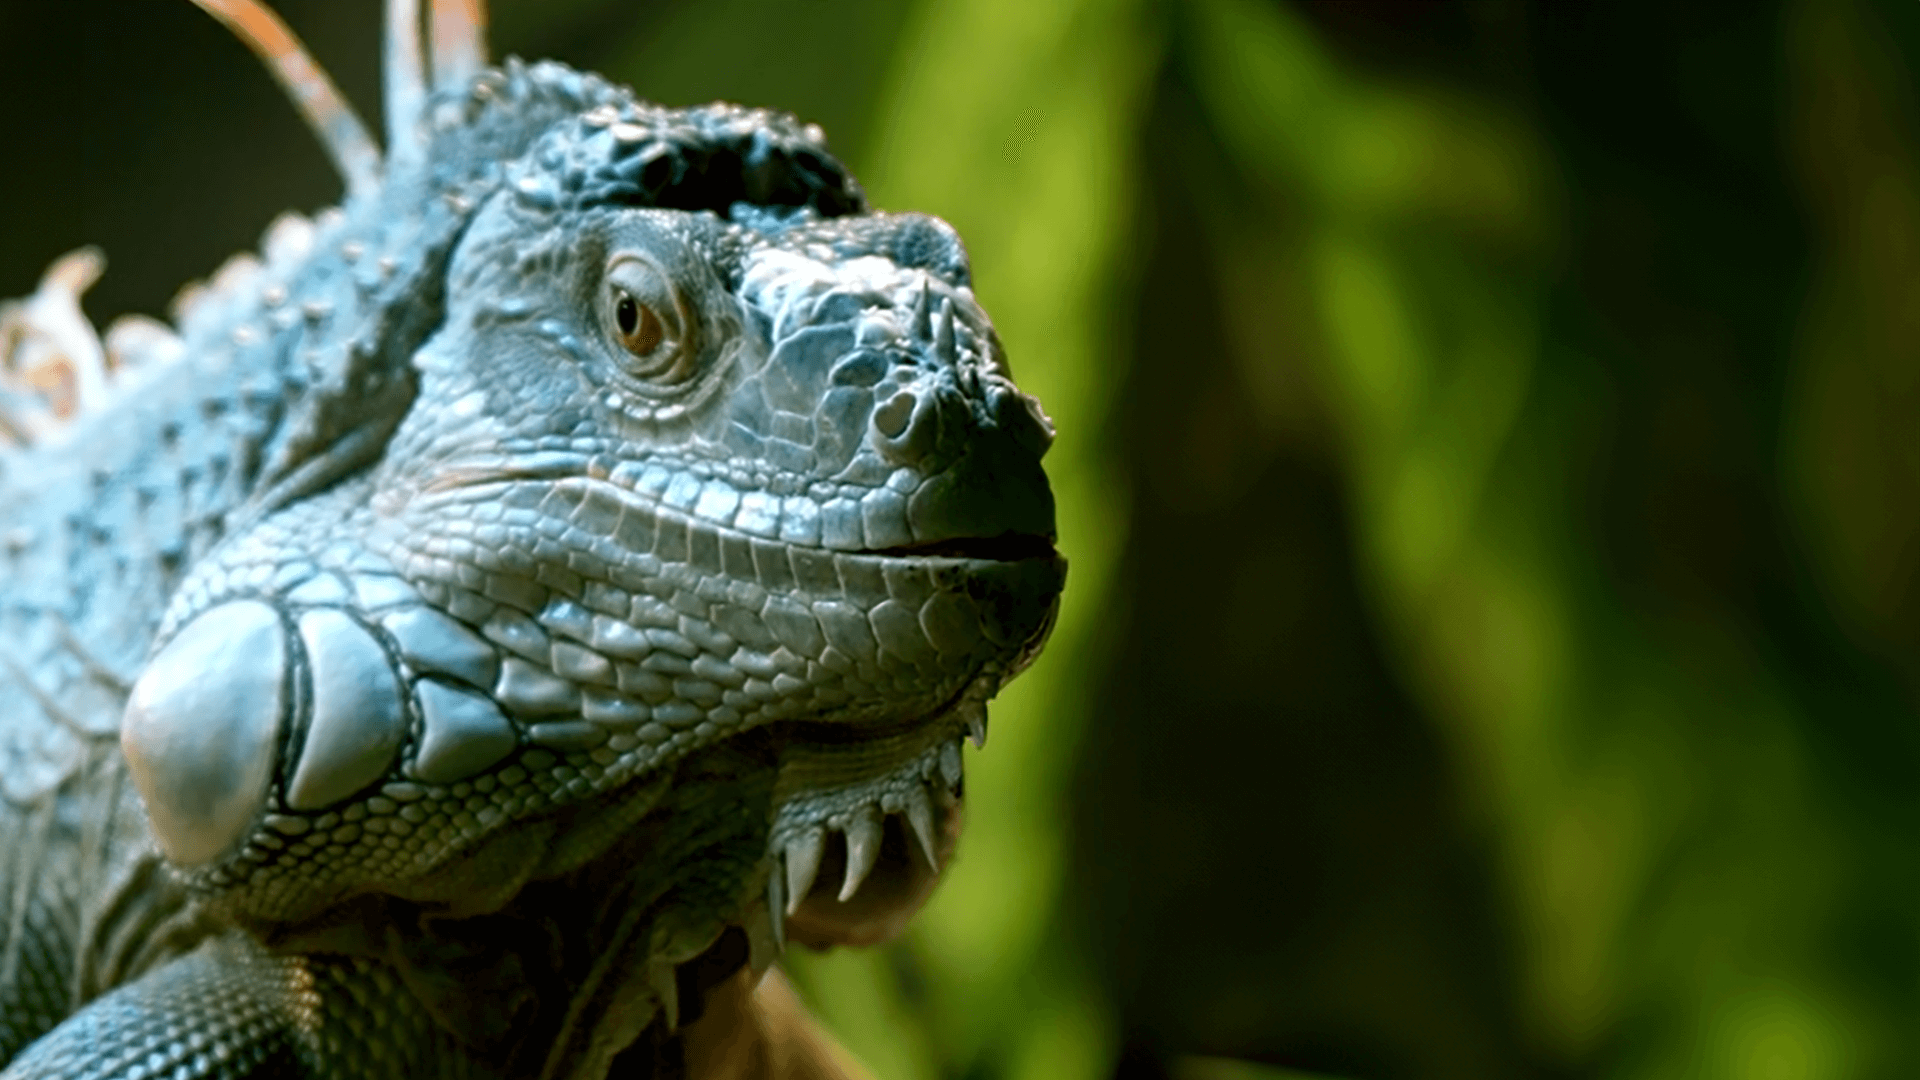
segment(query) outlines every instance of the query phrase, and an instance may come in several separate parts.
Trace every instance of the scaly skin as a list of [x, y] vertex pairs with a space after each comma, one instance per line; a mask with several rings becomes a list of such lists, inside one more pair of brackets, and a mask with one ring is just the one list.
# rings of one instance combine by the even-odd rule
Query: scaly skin
[[960, 737], [984, 730], [985, 702], [1038, 652], [1063, 583], [1041, 457], [1052, 435], [1034, 403], [1013, 388], [954, 233], [933, 218], [873, 213], [813, 129], [734, 106], [664, 111], [559, 65], [509, 66], [429, 102], [426, 148], [334, 213], [270, 230], [260, 264], [224, 272], [182, 318], [179, 337], [54, 440], [0, 457], [0, 933], [0, 1077], [195, 1078], [648, 1075], [676, 1067], [675, 1029], [742, 966], [764, 971], [789, 933], [812, 943], [867, 942], [893, 931], [923, 896], [958, 827]]

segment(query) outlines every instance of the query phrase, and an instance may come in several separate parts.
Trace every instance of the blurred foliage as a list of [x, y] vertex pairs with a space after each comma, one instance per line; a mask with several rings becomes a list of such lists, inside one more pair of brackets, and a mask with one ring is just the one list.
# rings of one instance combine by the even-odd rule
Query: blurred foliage
[[[939, 17], [940, 34], [904, 40], [875, 191], [952, 217], [976, 245], [983, 293], [1024, 373], [1063, 420], [1062, 458], [1063, 544], [1072, 555], [1129, 536], [1119, 576], [1079, 582], [1069, 602], [1122, 617], [1098, 639], [1067, 622], [1057, 649], [1001, 707], [999, 731], [1045, 725], [1046, 736], [980, 757], [975, 776], [1015, 778], [1036, 812], [1078, 796], [1081, 814], [1015, 819], [983, 780], [973, 832], [943, 899], [894, 955], [807, 967], [822, 1008], [872, 1060], [902, 1036], [934, 1051], [911, 1076], [1023, 1073], [1023, 1049], [1105, 1016], [1121, 1072], [1155, 1072], [1179, 1048], [1262, 1056], [1370, 1075], [1898, 1076], [1915, 1067], [1913, 618], [1915, 538], [1914, 132], [1910, 81], [1874, 8], [1809, 4], [1667, 22], [1651, 44], [1622, 42], [1624, 15], [1489, 8], [1469, 13], [1518, 79], [1343, 57], [1341, 17], [1247, 0], [1090, 10], [1065, 52], [1019, 17]], [[1439, 774], [1429, 807], [1462, 865], [1483, 867], [1496, 944], [1478, 957], [1381, 958], [1357, 940], [1332, 959], [1359, 988], [1256, 945], [1213, 973], [1287, 999], [1290, 979], [1325, 985], [1336, 996], [1277, 1010], [1196, 986], [1187, 1002], [1164, 1001], [1182, 963], [1204, 969], [1206, 931], [1284, 933], [1286, 873], [1258, 874], [1276, 893], [1216, 911], [1180, 896], [1227, 874], [1154, 887], [1188, 848], [1219, 845], [1258, 865], [1247, 846], [1340, 836], [1343, 826], [1263, 824], [1166, 779], [1180, 750], [1164, 745], [1148, 768], [1084, 768], [1072, 793], [1054, 794], [1057, 755], [1102, 753], [1075, 738], [1199, 739], [1220, 783], [1260, 782], [1222, 760], [1251, 750], [1259, 718], [1327, 723], [1260, 700], [1340, 669], [1272, 674], [1295, 644], [1275, 604], [1234, 604], [1272, 581], [1259, 553], [1232, 579], [1234, 530], [1269, 531], [1287, 508], [1260, 502], [1263, 461], [1303, 456], [1340, 485], [1330, 511], [1352, 554], [1322, 568], [1351, 575], [1371, 639], [1348, 651], [1378, 656], [1438, 745], [1405, 753]], [[1078, 865], [1091, 902], [1060, 898], [1046, 943], [1028, 942], [1042, 890], [1020, 891], [1062, 851], [1044, 822], [1115, 859], [1153, 844], [1154, 817], [1184, 818], [1189, 830], [1117, 875], [1111, 858]], [[1106, 140], [1093, 150], [1025, 119], [1062, 116], [1061, 85], [1117, 42], [1162, 64], [1144, 93], [1133, 75], [1077, 122]], [[1216, 292], [1168, 329], [1152, 313], [1182, 299], [1150, 262], [1191, 259]], [[1081, 239], [1088, 224], [1129, 225], [1128, 197], [1166, 237], [1105, 246]], [[1629, 62], [1605, 89], [1574, 86], [1555, 55]], [[1059, 175], [1025, 176], [1012, 139], [1058, 143]], [[1089, 340], [1109, 348], [1094, 399], [1067, 377]], [[1080, 533], [1082, 468], [1119, 528]], [[1170, 514], [1208, 525], [1172, 543], [1187, 559], [1146, 559]], [[1025, 264], [1003, 239], [1031, 219], [1054, 234]], [[1372, 931], [1426, 938], [1448, 931], [1405, 911]], [[1379, 849], [1415, 884], [1434, 878], [1405, 847]], [[1194, 686], [1197, 677], [1252, 683], [1251, 703]], [[944, 914], [961, 905], [1002, 931], [993, 941]], [[869, 1016], [835, 1010], [858, 969]], [[1086, 811], [1147, 793], [1150, 813]], [[1185, 924], [1127, 910], [1154, 904], [1191, 913]], [[1084, 1053], [1075, 1076], [1110, 1072], [1117, 1063]], [[1172, 960], [1130, 939], [1174, 935]], [[1110, 291], [1095, 305], [1074, 296], [1084, 281]], [[1186, 402], [1177, 381], [1216, 385]], [[964, 104], [931, 106], [928, 83]], [[1019, 956], [1024, 986], [997, 974]], [[1451, 1000], [1395, 985], [1410, 976]]]
[[[1040, 396], [1062, 432], [1049, 460], [1072, 574], [1053, 646], [995, 705], [991, 745], [968, 759], [969, 829], [941, 890], [904, 940], [883, 950], [792, 957], [794, 977], [822, 1017], [881, 1078], [1273, 1076], [1813, 1080], [1920, 1073], [1920, 284], [1920, 6], [1889, 0], [1775, 0], [1709, 9], [1573, 3], [1214, 0], [496, 2], [499, 47], [594, 67], [668, 103], [724, 97], [786, 107], [826, 126], [880, 205], [942, 214], [969, 240], [978, 288], [1025, 386]], [[118, 261], [90, 302], [99, 315], [154, 308], [286, 207], [324, 203], [331, 178], [249, 60], [185, 5], [143, 4], [91, 23], [62, 4], [0, 8], [0, 104], [14, 138], [8, 205], [40, 208], [0, 236], [10, 296], [60, 250], [96, 240]], [[352, 95], [373, 102], [373, 4], [288, 0], [281, 5]]]

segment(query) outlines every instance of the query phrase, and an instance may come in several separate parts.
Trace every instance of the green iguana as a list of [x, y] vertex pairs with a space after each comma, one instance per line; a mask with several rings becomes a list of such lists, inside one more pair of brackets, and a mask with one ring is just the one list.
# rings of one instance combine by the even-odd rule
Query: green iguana
[[348, 183], [340, 208], [274, 222], [257, 256], [239, 256], [179, 305], [176, 325], [123, 321], [99, 342], [73, 302], [100, 266], [86, 254], [59, 263], [36, 299], [0, 313], [0, 1078], [198, 1079], [677, 1076], [692, 1052], [676, 1032], [766, 971], [788, 941], [862, 944], [891, 935], [924, 897], [958, 830], [962, 737], [985, 740], [986, 702], [1040, 650], [1065, 578], [1042, 459], [1053, 433], [1035, 401], [1015, 388], [954, 230], [927, 215], [875, 213], [814, 126], [732, 104], [668, 110], [558, 63], [485, 65], [478, 0], [433, 0], [424, 37], [416, 0], [388, 2], [386, 148], [382, 152], [282, 24], [255, 0], [197, 0], [266, 57], [325, 141]]

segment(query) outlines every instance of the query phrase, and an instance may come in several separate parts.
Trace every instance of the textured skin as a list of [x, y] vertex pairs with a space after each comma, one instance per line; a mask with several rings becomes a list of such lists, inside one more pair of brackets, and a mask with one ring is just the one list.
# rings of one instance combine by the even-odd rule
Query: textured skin
[[559, 65], [509, 66], [428, 103], [425, 149], [336, 212], [275, 224], [261, 254], [225, 268], [99, 401], [54, 435], [0, 453], [0, 857], [0, 1077], [402, 1077], [651, 1075], [680, 1067], [673, 1028], [700, 1013], [704, 990], [776, 956], [787, 912], [808, 942], [865, 942], [892, 930], [920, 900], [958, 825], [961, 736], [984, 736], [985, 702], [1040, 649], [1063, 581], [1041, 458], [1052, 432], [1010, 380], [954, 233], [930, 217], [875, 214], [812, 128], [732, 105], [665, 111]]

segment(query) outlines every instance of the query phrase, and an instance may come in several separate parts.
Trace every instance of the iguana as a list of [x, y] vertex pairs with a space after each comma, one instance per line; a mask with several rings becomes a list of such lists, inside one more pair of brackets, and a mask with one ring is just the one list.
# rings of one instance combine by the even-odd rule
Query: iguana
[[0, 342], [0, 705], [0, 1078], [592, 1077], [678, 1074], [691, 1051], [675, 1033], [768, 970], [787, 941], [864, 944], [892, 933], [925, 895], [959, 828], [962, 738], [985, 739], [985, 702], [1042, 647], [1065, 577], [1042, 458], [1053, 434], [1037, 403], [1014, 386], [955, 231], [931, 216], [874, 212], [815, 126], [730, 104], [670, 110], [559, 63], [485, 65], [478, 0], [390, 0], [386, 14], [387, 147], [381, 151], [284, 26], [256, 0], [198, 0], [265, 56], [327, 143], [348, 184], [340, 208], [275, 222], [256, 256], [239, 257], [179, 304], [176, 327], [121, 323], [100, 344], [72, 301], [100, 267], [86, 255], [61, 263]]

